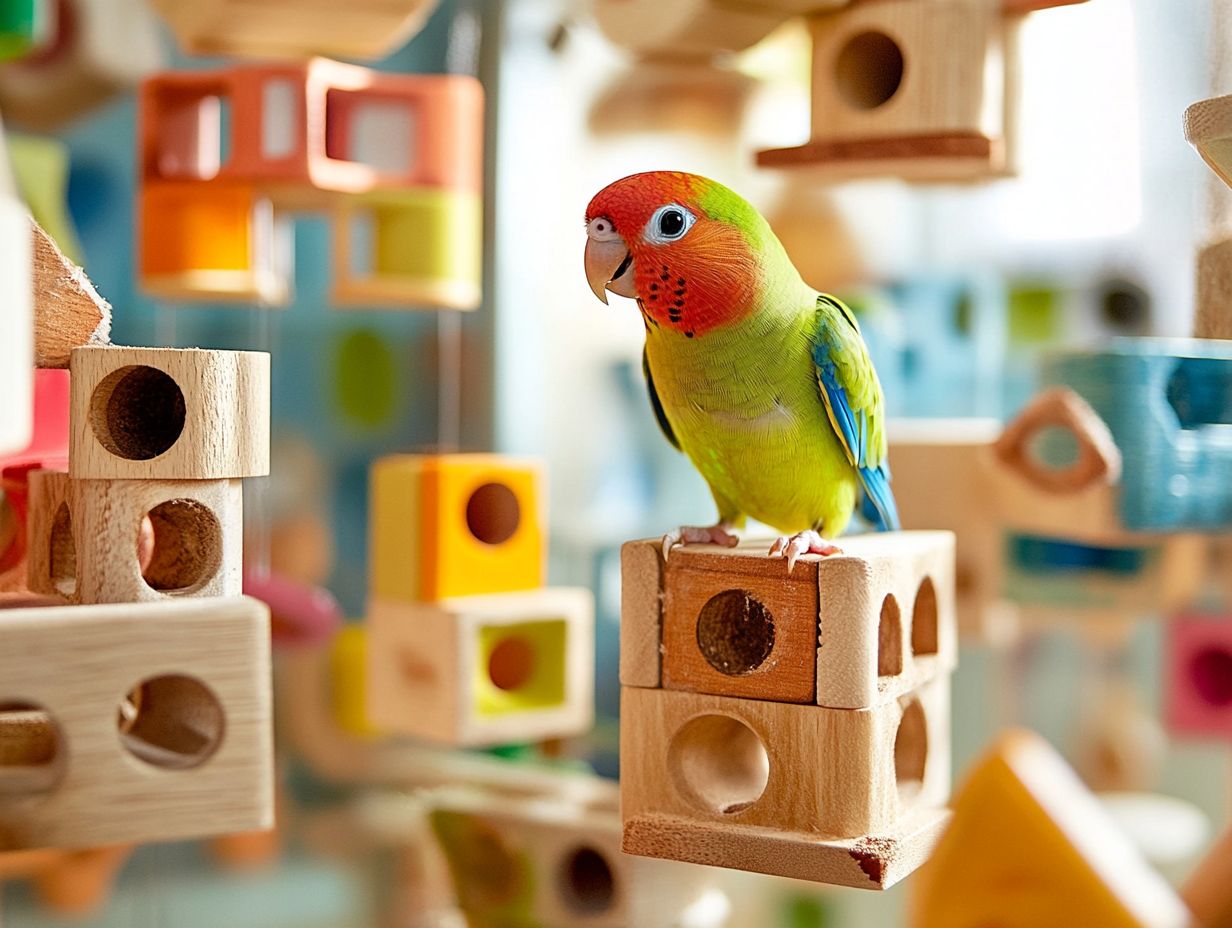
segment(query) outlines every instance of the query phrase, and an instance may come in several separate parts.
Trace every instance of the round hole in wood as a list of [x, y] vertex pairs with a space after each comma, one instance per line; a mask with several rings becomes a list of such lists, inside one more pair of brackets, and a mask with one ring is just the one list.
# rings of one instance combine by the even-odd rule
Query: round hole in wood
[[901, 613], [896, 598], [891, 593], [884, 598], [880, 613], [878, 636], [878, 676], [892, 676], [900, 674], [903, 668], [903, 643]]
[[149, 460], [159, 456], [175, 445], [183, 431], [186, 413], [184, 396], [179, 386], [171, 376], [159, 369], [143, 365], [129, 365], [115, 370], [102, 379], [93, 392], [90, 405], [90, 423], [97, 440], [112, 454], [128, 460]]
[[615, 900], [615, 881], [612, 868], [605, 856], [593, 847], [582, 846], [575, 849], [564, 858], [558, 878], [559, 890], [568, 910], [580, 916], [593, 916], [610, 910]]
[[938, 653], [938, 607], [936, 590], [931, 577], [925, 577], [917, 590], [912, 609], [911, 647], [914, 655], [929, 655]]
[[770, 772], [769, 758], [765, 746], [759, 737], [748, 725], [730, 716], [704, 715], [692, 719], [680, 728], [671, 740], [668, 751], [668, 765], [677, 789], [692, 802], [705, 811], [734, 815], [756, 803], [768, 784]]
[[117, 713], [117, 727], [122, 744], [133, 756], [156, 767], [167, 769], [188, 769], [204, 763], [216, 751], [222, 740], [224, 727], [224, 713], [220, 702], [207, 686], [195, 678], [177, 673], [147, 679], [130, 690], [121, 700]]
[[1211, 706], [1224, 707], [1232, 705], [1232, 650], [1221, 646], [1213, 646], [1204, 649], [1195, 654], [1190, 662], [1191, 679], [1199, 697]]
[[[160, 504], [148, 513], [148, 527], [144, 521], [139, 524], [134, 550], [138, 560], [148, 562], [141, 575], [153, 590], [173, 595], [189, 594], [198, 590], [214, 577], [220, 568], [222, 559], [222, 528], [215, 514], [201, 502], [190, 499], [173, 499]], [[152, 531], [152, 544], [148, 536]]]
[[704, 604], [698, 615], [696, 633], [698, 647], [708, 663], [719, 672], [729, 676], [740, 676], [757, 670], [767, 659], [773, 650], [775, 639], [775, 623], [770, 610], [746, 590], [731, 589], [716, 594]]
[[841, 49], [835, 63], [836, 86], [841, 100], [857, 110], [873, 110], [889, 102], [901, 86], [905, 65], [902, 50], [890, 36], [878, 31], [866, 31], [852, 37]]
[[904, 704], [894, 743], [894, 763], [900, 801], [909, 802], [921, 790], [927, 761], [928, 749], [927, 726], [923, 708], [917, 699], [910, 698]]
[[0, 702], [0, 799], [9, 800], [39, 795], [52, 791], [62, 779], [66, 766], [66, 753], [63, 735], [58, 723], [44, 707], [28, 701], [12, 700]]
[[512, 636], [501, 641], [492, 649], [488, 663], [488, 674], [493, 685], [502, 690], [511, 691], [521, 688], [532, 678], [535, 669], [536, 655], [533, 645], [522, 637]]
[[56, 590], [64, 596], [72, 596], [76, 590], [76, 564], [75, 537], [73, 532], [71, 512], [66, 503], [62, 502], [58, 508], [52, 522], [48, 543], [49, 547], [49, 563], [50, 578]]
[[519, 528], [521, 516], [520, 507], [517, 497], [509, 487], [500, 483], [486, 483], [475, 490], [468, 500], [466, 508], [466, 520], [469, 531], [480, 542], [491, 545], [501, 544], [513, 536]]

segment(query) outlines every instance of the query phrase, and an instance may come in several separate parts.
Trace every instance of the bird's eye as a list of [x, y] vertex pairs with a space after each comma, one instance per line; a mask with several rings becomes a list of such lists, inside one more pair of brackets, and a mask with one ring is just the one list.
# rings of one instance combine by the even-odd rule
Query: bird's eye
[[587, 222], [587, 235], [592, 239], [599, 241], [610, 241], [619, 237], [614, 228], [610, 219], [606, 217], [597, 217]]
[[647, 225], [644, 236], [647, 241], [658, 244], [680, 240], [697, 219], [687, 208], [677, 204], [669, 204], [656, 210]]

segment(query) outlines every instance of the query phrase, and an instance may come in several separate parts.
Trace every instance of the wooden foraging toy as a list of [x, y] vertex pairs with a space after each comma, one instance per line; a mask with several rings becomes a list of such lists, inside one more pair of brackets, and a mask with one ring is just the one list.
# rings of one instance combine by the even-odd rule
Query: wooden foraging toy
[[164, 841], [271, 827], [273, 818], [273, 778], [268, 609], [246, 597], [102, 605], [5, 609], [2, 618], [6, 647], [0, 651], [0, 745], [0, 836], [9, 850], [49, 847], [93, 847], [116, 843]]
[[377, 600], [406, 603], [427, 602], [454, 597], [535, 589], [543, 585], [545, 545], [541, 495], [541, 469], [537, 463], [490, 454], [459, 454], [451, 455], [391, 455], [373, 462], [370, 486], [370, 595]]
[[1193, 924], [1189, 911], [1166, 881], [1151, 869], [1061, 757], [1042, 738], [1030, 732], [1013, 730], [1003, 733], [972, 769], [955, 797], [953, 821], [915, 881], [911, 928], [978, 928], [991, 924], [1015, 928], [1033, 928], [1043, 925], [1098, 925], [1102, 928], [1185, 928]]
[[258, 352], [154, 348], [83, 347], [72, 351], [72, 428], [70, 448], [70, 474], [76, 479], [169, 480], [227, 480], [269, 474], [269, 354]]
[[629, 542], [621, 557], [627, 599], [622, 608], [622, 781], [623, 849], [629, 853], [872, 889], [886, 889], [921, 863], [949, 816], [943, 807], [949, 790], [949, 678], [957, 660], [953, 535], [948, 532], [904, 532], [845, 538], [841, 555], [802, 558], [789, 576], [785, 560], [766, 556], [767, 543], [745, 542], [735, 548], [693, 546], [672, 550], [665, 567], [653, 564], [654, 542]]
[[1000, 177], [1014, 172], [1015, 112], [1018, 77], [1017, 32], [1023, 13], [1064, 4], [1070, 0], [1043, 0], [1026, 4], [989, 0], [867, 0], [848, 7], [811, 13], [808, 19], [813, 42], [812, 131], [810, 140], [800, 147], [759, 152], [758, 164], [769, 167], [802, 168], [833, 178], [893, 176], [915, 181], [961, 181]]
[[1219, 617], [1183, 614], [1171, 619], [1165, 628], [1168, 640], [1167, 707], [1166, 717], [1169, 730], [1180, 735], [1232, 740], [1232, 620], [1225, 616]]
[[362, 60], [383, 58], [417, 33], [436, 7], [436, 0], [356, 0], [337, 6], [304, 0], [289, 3], [261, 0], [197, 0], [189, 5], [170, 0], [153, 0], [152, 7], [166, 20], [184, 51], [188, 54], [262, 59], [303, 58], [320, 54]]
[[111, 304], [100, 296], [82, 268], [70, 261], [46, 232], [34, 220], [28, 220], [32, 239], [34, 312], [34, 361], [37, 368], [69, 368], [71, 349], [83, 346], [109, 344], [112, 313]]
[[593, 723], [593, 599], [587, 590], [554, 588], [461, 598], [423, 605], [372, 598], [367, 619], [367, 717], [375, 728], [459, 746], [487, 746], [583, 734]]
[[143, 78], [164, 66], [156, 19], [142, 0], [57, 0], [55, 21], [44, 50], [0, 67], [0, 110], [10, 124], [43, 132], [56, 129], [118, 95], [132, 90]]
[[243, 513], [241, 480], [76, 480], [61, 472], [36, 471], [31, 474], [28, 583], [32, 591], [61, 595], [83, 604], [139, 602], [183, 596], [237, 596], [241, 591]]

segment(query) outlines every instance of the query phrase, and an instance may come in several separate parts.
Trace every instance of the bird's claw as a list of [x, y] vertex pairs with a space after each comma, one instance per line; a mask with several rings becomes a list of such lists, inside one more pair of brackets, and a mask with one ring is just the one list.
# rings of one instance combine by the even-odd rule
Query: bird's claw
[[727, 525], [720, 523], [715, 525], [706, 527], [684, 526], [677, 530], [669, 532], [663, 536], [662, 543], [663, 559], [667, 560], [672, 548], [692, 544], [713, 544], [729, 547], [735, 547], [740, 539], [729, 530]]
[[789, 575], [793, 571], [796, 563], [800, 557], [806, 554], [815, 554], [826, 556], [842, 553], [841, 549], [815, 531], [810, 530], [790, 536], [779, 536], [773, 543], [769, 552], [770, 557], [786, 556]]

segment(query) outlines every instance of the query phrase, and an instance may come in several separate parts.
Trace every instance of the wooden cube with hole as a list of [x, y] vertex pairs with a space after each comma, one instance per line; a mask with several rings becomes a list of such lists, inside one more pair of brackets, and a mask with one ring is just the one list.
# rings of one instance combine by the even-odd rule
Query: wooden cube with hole
[[[995, 0], [868, 0], [834, 11], [821, 10], [808, 18], [813, 42], [812, 73], [812, 128], [810, 141], [801, 147], [760, 152], [757, 160], [764, 166], [812, 168], [839, 176], [899, 176], [910, 180], [939, 181], [970, 180], [1000, 176], [1012, 172], [1017, 73], [1017, 32], [1021, 17], [1012, 5]], [[1043, 0], [1029, 4], [1029, 10], [1062, 5], [1073, 0]]]
[[367, 713], [371, 724], [384, 731], [408, 734], [453, 745], [494, 745], [577, 735], [588, 729], [593, 722], [593, 599], [589, 591], [574, 589], [544, 589], [526, 592], [462, 597], [426, 605], [374, 598], [369, 604], [367, 643]]
[[[769, 558], [767, 541], [744, 541], [738, 547], [689, 546], [672, 550], [661, 575], [650, 572], [652, 542], [635, 542], [624, 550], [625, 589], [634, 597], [622, 613], [622, 636], [625, 640], [623, 679], [653, 686], [654, 656], [649, 642], [657, 642], [661, 660], [660, 685], [667, 689], [795, 703], [814, 703], [834, 708], [859, 709], [887, 702], [957, 665], [957, 640], [954, 595], [954, 534], [947, 532], [900, 532], [844, 538], [842, 555], [802, 558], [789, 574], [785, 558]], [[650, 577], [662, 583], [658, 591], [648, 588]]]
[[621, 853], [621, 825], [616, 784], [611, 783], [589, 802], [569, 796], [556, 796], [550, 802], [464, 787], [433, 790], [427, 797], [431, 827], [447, 861], [455, 885], [459, 908], [476, 923], [503, 923], [520, 908], [535, 925], [598, 928], [678, 924], [678, 920], [715, 882], [711, 871], [681, 863], [633, 857]]
[[491, 454], [456, 454], [452, 455], [393, 455], [376, 460], [371, 469], [369, 522], [370, 594], [376, 599], [391, 602], [426, 602], [469, 595], [537, 589], [544, 581], [544, 539], [540, 464]]
[[75, 480], [60, 472], [36, 471], [31, 474], [31, 502], [29, 526], [29, 587], [34, 591], [60, 595], [84, 604], [152, 601], [177, 596], [237, 596], [242, 590], [242, 482], [238, 480], [133, 481], [125, 480]]
[[72, 386], [70, 452], [70, 474], [76, 479], [123, 479], [210, 480], [261, 476], [269, 474], [269, 354], [260, 352], [165, 348], [84, 347], [73, 350], [70, 363]]
[[1226, 616], [1181, 615], [1174, 618], [1167, 624], [1168, 650], [1167, 700], [1167, 719], [1169, 730], [1180, 735], [1232, 739], [1232, 619]]
[[273, 780], [268, 608], [246, 596], [130, 604], [48, 607], [6, 610], [2, 619], [5, 647], [0, 650], [0, 840], [5, 851], [44, 847], [90, 847], [127, 842], [167, 841], [270, 827], [273, 821]]
[[868, 709], [851, 710], [659, 689], [623, 687], [621, 710], [621, 803], [624, 852], [880, 890], [899, 880], [924, 860], [948, 818], [943, 808], [949, 789], [949, 675], [944, 673], [903, 696]]

